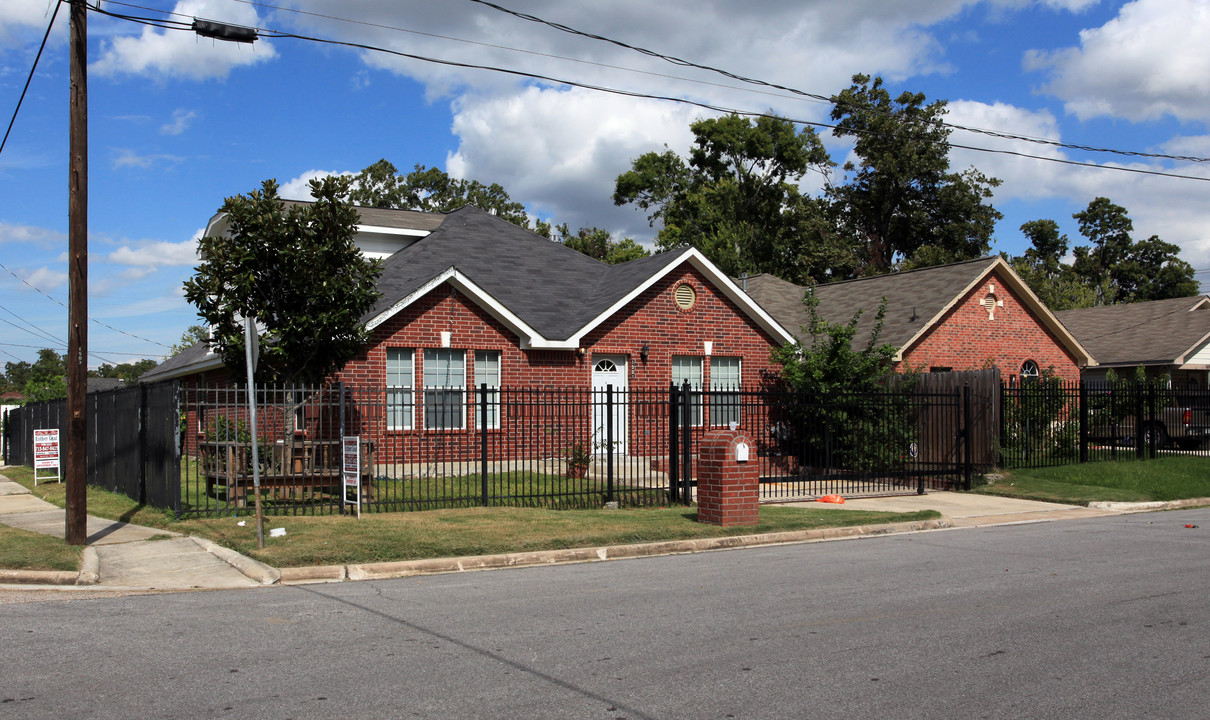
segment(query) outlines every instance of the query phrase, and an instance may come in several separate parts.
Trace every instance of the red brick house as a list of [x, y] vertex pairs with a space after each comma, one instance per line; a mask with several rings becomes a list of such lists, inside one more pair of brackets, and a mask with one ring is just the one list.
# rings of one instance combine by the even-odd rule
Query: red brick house
[[[618, 265], [607, 265], [471, 206], [444, 215], [362, 208], [359, 245], [366, 253], [386, 257], [379, 287], [381, 298], [362, 320], [373, 335], [364, 352], [349, 362], [333, 380], [386, 391], [380, 422], [395, 435], [444, 433], [439, 443], [448, 448], [454, 432], [478, 426], [473, 390], [486, 383], [495, 399], [500, 388], [604, 389], [665, 392], [671, 383], [687, 380], [696, 388], [716, 390], [758, 387], [773, 367], [770, 350], [794, 339], [775, 319], [695, 249], [686, 248]], [[220, 359], [201, 344], [173, 358], [144, 376], [141, 380], [226, 378]], [[695, 426], [726, 424], [731, 412], [703, 406], [694, 412]], [[615, 406], [616, 438], [628, 438], [635, 409]], [[493, 400], [487, 419], [489, 429], [511, 423], [510, 410]], [[221, 215], [212, 221], [207, 233], [223, 231]]]
[[[936, 372], [980, 369], [993, 365], [998, 367], [1009, 384], [1049, 368], [1065, 381], [1077, 382], [1082, 368], [1097, 364], [1089, 353], [1002, 258], [990, 257], [971, 261], [815, 286], [821, 319], [846, 324], [859, 309], [862, 313], [854, 343], [866, 343], [879, 305], [885, 297], [887, 308], [880, 340], [898, 349], [895, 361], [897, 368]], [[741, 280], [746, 291], [804, 343], [811, 342], [802, 329], [809, 321], [802, 299], [807, 289], [765, 274]]]

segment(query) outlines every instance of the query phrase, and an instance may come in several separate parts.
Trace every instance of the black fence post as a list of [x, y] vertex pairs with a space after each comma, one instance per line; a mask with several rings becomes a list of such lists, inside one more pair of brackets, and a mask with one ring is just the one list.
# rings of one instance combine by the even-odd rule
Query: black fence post
[[682, 406], [681, 421], [682, 419], [681, 456], [682, 492], [681, 501], [687, 507], [692, 504], [692, 462], [691, 458], [692, 448], [692, 390], [688, 380], [683, 382], [681, 399]]
[[1089, 419], [1088, 408], [1088, 399], [1087, 388], [1082, 378], [1078, 386], [1078, 398], [1079, 436], [1079, 463], [1088, 463], [1088, 445], [1089, 441], [1088, 424]]
[[972, 488], [972, 461], [970, 421], [971, 410], [970, 393], [970, 387], [967, 383], [963, 388], [962, 394], [963, 402], [963, 420], [962, 424], [963, 446], [963, 465], [964, 489], [969, 492]]
[[613, 384], [606, 384], [606, 420], [607, 480], [606, 502], [612, 502], [614, 493], [614, 413]]
[[675, 383], [670, 383], [670, 388], [668, 400], [669, 444], [669, 455], [668, 466], [670, 502], [679, 502], [679, 458], [680, 457], [678, 416], [679, 412], [679, 391]]
[[1144, 429], [1146, 425], [1143, 412], [1144, 408], [1144, 387], [1136, 383], [1133, 387], [1134, 393], [1135, 447], [1137, 459], [1145, 459]]
[[481, 383], [479, 390], [479, 424], [481, 461], [480, 465], [481, 483], [481, 493], [482, 505], [485, 507], [489, 505], [488, 453], [488, 387], [486, 383]]

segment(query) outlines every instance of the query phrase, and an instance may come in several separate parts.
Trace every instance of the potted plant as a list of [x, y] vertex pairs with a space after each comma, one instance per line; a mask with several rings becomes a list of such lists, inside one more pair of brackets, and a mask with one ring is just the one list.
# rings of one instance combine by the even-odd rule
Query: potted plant
[[594, 458], [589, 447], [582, 443], [576, 443], [565, 449], [564, 454], [566, 469], [567, 477], [579, 479], [584, 477], [588, 467]]

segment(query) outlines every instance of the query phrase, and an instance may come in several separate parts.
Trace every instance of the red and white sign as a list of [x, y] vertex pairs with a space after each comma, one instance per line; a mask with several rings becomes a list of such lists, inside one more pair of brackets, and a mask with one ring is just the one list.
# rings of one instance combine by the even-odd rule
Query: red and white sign
[[34, 429], [34, 469], [53, 469], [58, 470], [60, 466], [60, 431], [56, 429]]
[[360, 468], [361, 464], [360, 455], [360, 436], [343, 436], [342, 441], [342, 472], [344, 491], [344, 505], [357, 504], [358, 517], [360, 517]]

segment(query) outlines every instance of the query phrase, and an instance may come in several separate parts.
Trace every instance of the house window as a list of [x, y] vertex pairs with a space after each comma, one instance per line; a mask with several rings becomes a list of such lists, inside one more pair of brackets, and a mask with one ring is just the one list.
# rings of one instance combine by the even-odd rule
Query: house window
[[500, 368], [501, 356], [500, 351], [476, 351], [474, 358], [474, 372], [476, 387], [475, 401], [477, 408], [480, 401], [478, 393], [478, 388], [483, 385], [487, 385], [487, 411], [486, 416], [487, 428], [500, 428], [500, 382], [501, 372]]
[[393, 430], [409, 429], [413, 428], [414, 378], [413, 349], [387, 348], [386, 352], [387, 418], [388, 429]]
[[[691, 401], [691, 425], [698, 426], [702, 424], [701, 409], [701, 397], [703, 366], [702, 358], [698, 356], [683, 356], [673, 355], [672, 359], [671, 378], [674, 385], [679, 389], [688, 381], [691, 390], [696, 392]], [[683, 424], [683, 420], [678, 415], [678, 424]]]
[[1032, 360], [1026, 360], [1021, 367], [1021, 373], [1022, 383], [1031, 381], [1035, 381], [1040, 377], [1039, 368], [1036, 362]]
[[465, 413], [464, 409], [466, 384], [465, 361], [465, 351], [448, 349], [425, 349], [423, 357], [424, 419], [426, 429], [461, 429], [465, 427]]
[[710, 359], [711, 391], [710, 419], [712, 425], [726, 426], [733, 422], [738, 425], [741, 416], [740, 373], [740, 357], [713, 357]]

